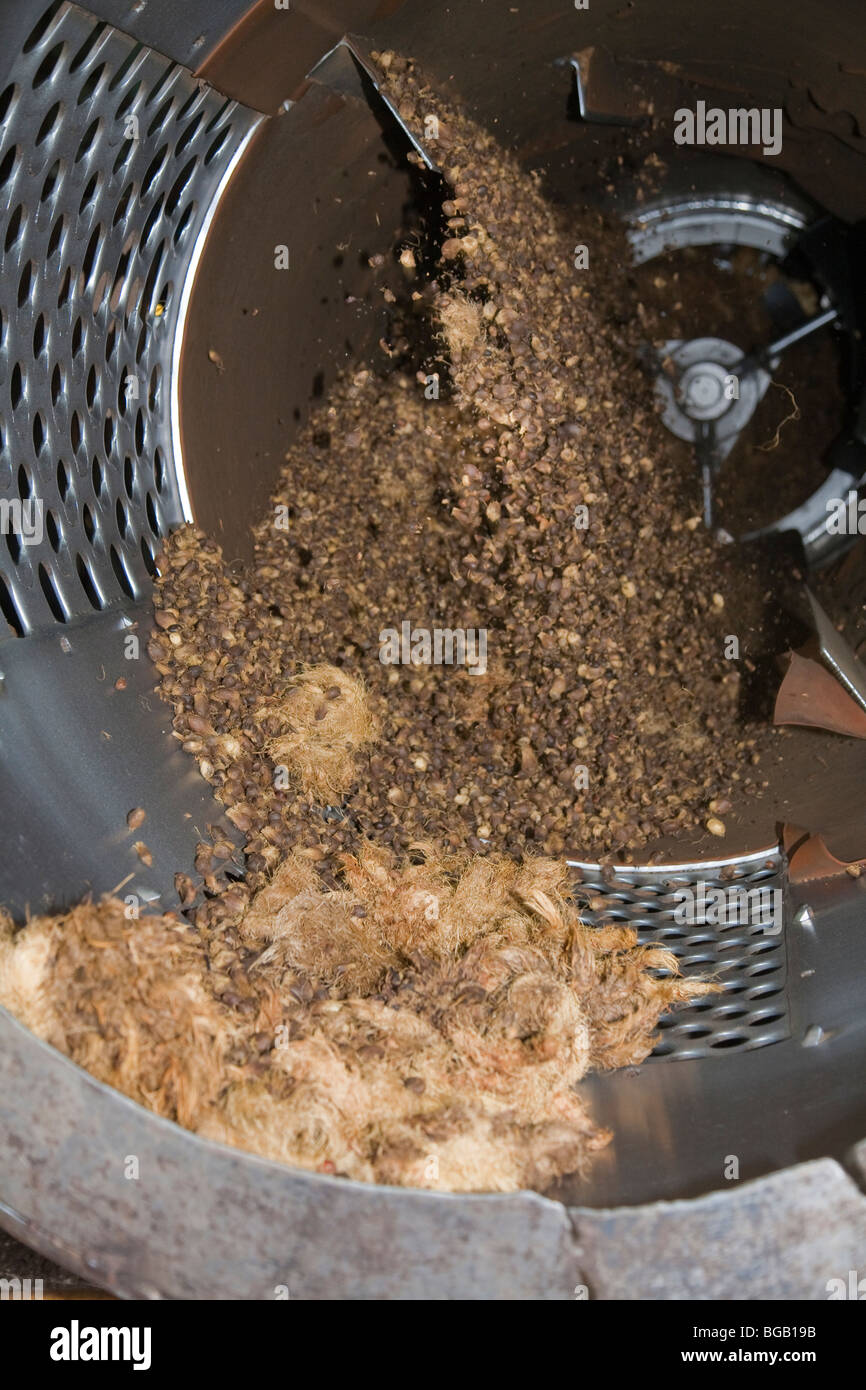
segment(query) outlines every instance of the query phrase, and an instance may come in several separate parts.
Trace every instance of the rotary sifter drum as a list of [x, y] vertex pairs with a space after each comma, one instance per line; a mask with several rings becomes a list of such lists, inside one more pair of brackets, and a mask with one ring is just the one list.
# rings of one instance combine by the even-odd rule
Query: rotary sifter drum
[[[694, 453], [705, 482], [745, 429], [789, 341], [828, 332], [839, 350], [843, 403], [824, 485], [770, 528], [796, 538], [798, 575], [831, 575], [848, 624], [844, 637], [816, 604], [808, 616], [825, 665], [861, 710], [866, 702], [857, 626], [866, 604], [862, 541], [829, 530], [827, 498], [857, 492], [866, 473], [861, 222], [866, 218], [866, 34], [857, 0], [826, 0], [819, 46], [781, 0], [733, 0], [725, 29], [687, 0], [668, 0], [649, 15], [601, 0], [584, 11], [550, 0], [448, 7], [411, 0], [94, 0], [91, 5], [0, 0], [0, 747], [1, 901], [18, 920], [122, 887], [156, 910], [175, 910], [174, 872], [190, 870], [198, 840], [222, 815], [193, 761], [178, 750], [146, 651], [155, 556], [169, 531], [192, 520], [243, 561], [294, 432], [343, 366], [372, 352], [383, 323], [368, 301], [371, 257], [391, 251], [416, 188], [404, 157], [408, 134], [377, 88], [370, 51], [391, 48], [411, 56], [544, 178], [550, 195], [568, 208], [596, 204], [622, 218], [636, 266], [673, 251], [715, 246], [722, 271], [743, 247], [818, 284], [814, 310], [769, 342], [733, 412], [720, 386], [734, 360], [711, 320], [699, 338], [667, 344], [684, 389], [658, 378], [664, 422]], [[589, 920], [621, 920], [677, 951], [685, 970], [722, 971], [724, 992], [671, 1014], [646, 1065], [584, 1082], [596, 1118], [617, 1136], [586, 1177], [542, 1194], [460, 1196], [369, 1186], [294, 1170], [198, 1139], [95, 1081], [0, 1010], [0, 1225], [94, 1283], [131, 1298], [267, 1298], [286, 1285], [293, 1298], [571, 1298], [579, 1287], [599, 1298], [817, 1298], [866, 1258], [866, 872], [866, 743], [804, 734], [787, 741], [784, 792], [758, 813], [745, 808], [723, 858], [715, 841], [668, 846], [661, 861], [604, 868], [572, 858]], [[781, 112], [785, 134], [779, 154], [678, 146], [657, 116], [700, 101], [726, 107], [735, 104]], [[677, 920], [678, 890], [696, 885], [772, 889], [783, 905], [780, 930]], [[636, 138], [665, 165], [656, 188], [639, 197], [628, 169]], [[128, 807], [147, 804], [152, 866], [141, 863], [124, 832]], [[136, 1153], [147, 1181], [124, 1183], [116, 1156]], [[743, 34], [762, 66], [743, 66]], [[288, 271], [275, 274], [275, 248], [286, 249]]]

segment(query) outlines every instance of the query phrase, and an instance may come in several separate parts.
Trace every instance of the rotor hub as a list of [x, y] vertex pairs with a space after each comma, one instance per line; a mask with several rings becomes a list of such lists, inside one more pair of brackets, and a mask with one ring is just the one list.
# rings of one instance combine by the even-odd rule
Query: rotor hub
[[662, 406], [662, 417], [668, 429], [680, 438], [693, 442], [697, 440], [702, 422], [716, 421], [715, 435], [725, 454], [733, 445], [737, 436], [750, 419], [770, 383], [769, 373], [754, 364], [746, 369], [743, 350], [721, 338], [700, 338], [691, 340], [671, 340], [662, 346], [656, 387]]

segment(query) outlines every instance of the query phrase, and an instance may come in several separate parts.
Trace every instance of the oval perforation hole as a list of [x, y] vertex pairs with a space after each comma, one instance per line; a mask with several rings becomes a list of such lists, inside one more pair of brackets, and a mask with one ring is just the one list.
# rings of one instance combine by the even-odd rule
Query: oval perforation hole
[[[197, 106], [203, 105], [205, 98], [205, 90], [203, 86], [196, 86], [196, 88], [192, 91], [178, 111], [176, 118], [177, 123], [180, 124], [190, 116]], [[200, 119], [201, 115], [197, 118]]]
[[165, 205], [165, 216], [173, 217], [180, 203], [183, 193], [194, 173], [198, 162], [195, 156], [186, 164], [170, 189]]
[[141, 184], [140, 197], [143, 201], [148, 196], [165, 163], [169, 146], [165, 143], [157, 152], [146, 171]]
[[231, 125], [224, 128], [216, 137], [208, 149], [204, 157], [204, 162], [206, 166], [210, 165], [219, 153], [227, 141], [231, 133]]
[[164, 69], [148, 93], [146, 100], [145, 105], [149, 107], [157, 100], [168, 82], [174, 75], [176, 70], [173, 64]]
[[126, 509], [121, 499], [117, 498], [115, 504], [115, 515], [119, 534], [122, 539], [126, 540], [128, 536], [128, 530], [129, 524]]
[[154, 535], [159, 538], [161, 535], [161, 529], [156, 510], [154, 499], [149, 491], [146, 496], [146, 514], [149, 526]]
[[65, 226], [65, 218], [63, 214], [60, 214], [55, 221], [51, 231], [47, 247], [46, 255], [46, 259], [50, 260], [60, 249]]
[[18, 155], [18, 150], [17, 146], [11, 146], [7, 151], [0, 163], [0, 190], [4, 187], [11, 177]]
[[81, 554], [77, 552], [75, 562], [76, 572], [88, 601], [95, 610], [101, 610], [103, 605], [98, 592], [92, 572], [86, 560]]
[[145, 437], [145, 423], [143, 411], [139, 409], [136, 415], [134, 431], [134, 443], [137, 454], [141, 457], [144, 449]]
[[124, 460], [124, 486], [128, 497], [131, 501], [135, 501], [135, 467], [132, 458], [127, 455]]
[[148, 407], [151, 413], [155, 414], [160, 403], [162, 382], [162, 369], [160, 365], [156, 364], [151, 373], [148, 392]]
[[150, 123], [147, 129], [147, 136], [149, 139], [159, 132], [169, 119], [175, 100], [174, 96], [169, 96], [156, 113]]
[[83, 216], [93, 202], [99, 189], [100, 179], [99, 171], [95, 171], [84, 187], [79, 205], [79, 216]]
[[15, 83], [10, 83], [3, 91], [0, 95], [0, 125], [5, 124], [10, 112], [13, 102], [17, 95], [18, 89]]
[[62, 0], [53, 0], [53, 2], [41, 16], [23, 44], [22, 52], [26, 54], [34, 50], [41, 42], [50, 29], [61, 6]]
[[124, 593], [131, 598], [135, 598], [135, 591], [122, 558], [114, 546], [109, 547], [110, 560], [116, 577]]
[[18, 204], [11, 214], [8, 221], [4, 243], [4, 250], [8, 254], [20, 238], [23, 226], [25, 214], [23, 204]]
[[32, 430], [32, 434], [35, 457], [39, 458], [45, 445], [46, 437], [45, 423], [41, 413], [37, 412], [33, 415]]
[[161, 219], [164, 199], [164, 195], [160, 195], [150, 213], [142, 229], [140, 237], [140, 248], [143, 254], [147, 247], [148, 242], [158, 224]]
[[140, 366], [147, 350], [149, 339], [148, 326], [146, 322], [141, 328], [138, 337], [136, 347], [135, 358], [136, 366]]
[[72, 272], [71, 267], [68, 266], [62, 279], [57, 301], [58, 309], [62, 309], [69, 301], [71, 293], [71, 288]]
[[71, 352], [73, 357], [77, 357], [81, 352], [83, 345], [83, 321], [79, 316], [74, 323], [71, 339]]
[[1, 573], [0, 575], [0, 611], [8, 624], [17, 637], [24, 637], [24, 625], [13, 599], [11, 591]]
[[88, 155], [95, 141], [101, 125], [101, 118], [97, 117], [87, 128], [78, 145], [74, 158], [74, 163], [78, 164]]
[[[126, 91], [115, 112], [115, 122], [123, 121], [132, 110], [143, 87], [143, 83], [139, 80], [129, 86]], [[112, 81], [110, 90], [114, 88], [116, 82]]]
[[158, 571], [153, 551], [146, 538], [142, 536], [140, 542], [140, 549], [145, 566], [149, 574], [153, 578], [157, 578]]
[[7, 548], [11, 559], [14, 565], [18, 565], [20, 559], [22, 548], [21, 540], [14, 530], [10, 529], [5, 534]]
[[[203, 113], [199, 112], [188, 124], [179, 138], [175, 147], [175, 156], [179, 158], [183, 154], [193, 141], [202, 123]], [[196, 160], [192, 160], [192, 166], [195, 166]]]
[[188, 228], [192, 219], [195, 209], [197, 205], [195, 201], [191, 201], [186, 207], [175, 229], [173, 236], [173, 240], [175, 247], [179, 247]]
[[54, 102], [45, 115], [35, 138], [34, 144], [37, 148], [46, 141], [54, 129], [60, 117], [62, 110], [62, 102]]
[[65, 623], [67, 618], [60, 596], [54, 582], [53, 578], [44, 564], [40, 563], [38, 567], [38, 579], [44, 595], [53, 615], [58, 622]]
[[129, 266], [133, 250], [131, 245], [122, 252], [115, 271], [109, 304], [111, 313], [116, 313], [120, 306], [127, 280]]
[[17, 408], [23, 399], [25, 387], [25, 381], [23, 371], [20, 363], [16, 362], [13, 367], [10, 379], [10, 399], [13, 411]]
[[77, 411], [73, 411], [70, 418], [70, 437], [73, 453], [77, 455], [80, 450], [82, 442], [82, 430], [80, 418]]
[[114, 162], [112, 172], [116, 176], [125, 165], [129, 162], [135, 147], [135, 142], [131, 139], [127, 137], [121, 145]]
[[232, 99], [225, 99], [221, 104], [213, 116], [209, 121], [205, 129], [206, 133], [209, 134], [216, 130], [233, 104]]
[[771, 982], [767, 984], [755, 986], [749, 989], [747, 996], [750, 1000], [755, 1001], [767, 1000], [782, 994], [783, 990], [782, 985], [776, 982]]
[[88, 505], [84, 504], [82, 511], [82, 520], [85, 534], [90, 544], [94, 546], [96, 534], [96, 527], [93, 515]]
[[131, 182], [125, 186], [118, 203], [112, 221], [112, 227], [116, 227], [126, 216], [133, 197], [135, 184]]
[[33, 343], [33, 350], [34, 358], [38, 360], [45, 348], [47, 332], [44, 315], [39, 314], [34, 324]]
[[111, 412], [108, 412], [104, 421], [103, 434], [103, 439], [106, 456], [110, 456], [114, 450], [116, 426], [114, 418]]
[[154, 479], [157, 492], [161, 494], [163, 490], [165, 479], [165, 472], [163, 455], [161, 449], [155, 448], [153, 463]]
[[23, 269], [19, 280], [17, 296], [18, 307], [22, 309], [29, 300], [32, 292], [34, 274], [33, 271], [33, 263], [28, 261]]
[[93, 294], [92, 308], [94, 316], [97, 315], [107, 297], [112, 278], [109, 271], [103, 270], [98, 279]]
[[43, 204], [49, 204], [53, 199], [58, 187], [62, 170], [62, 161], [58, 159], [52, 165], [45, 178], [40, 195], [40, 202]]
[[58, 490], [61, 501], [66, 502], [69, 495], [71, 484], [71, 479], [69, 474], [63, 461], [59, 460], [57, 464], [56, 474]]
[[104, 74], [107, 66], [103, 63], [94, 68], [82, 86], [79, 92], [76, 103], [79, 106], [89, 102], [94, 96]]
[[70, 63], [69, 70], [72, 75], [79, 71], [84, 65], [95, 49], [106, 27], [104, 23], [96, 23], [92, 31], [73, 57]]
[[64, 54], [65, 44], [61, 41], [54, 45], [48, 52], [38, 67], [31, 84], [33, 90], [37, 90], [47, 82], [53, 75]]
[[97, 498], [100, 498], [104, 484], [104, 475], [101, 462], [97, 456], [93, 456], [91, 471], [91, 476], [94, 493]]
[[102, 226], [98, 224], [93, 230], [83, 259], [81, 272], [84, 285], [89, 285], [93, 274], [103, 233]]
[[156, 288], [160, 269], [165, 252], [166, 243], [164, 239], [159, 244], [154, 253], [153, 261], [148, 272], [142, 292], [139, 311], [142, 319], [146, 318], [154, 309], [156, 302]]
[[[135, 44], [111, 79], [109, 85], [109, 90], [114, 91], [125, 82], [128, 75], [139, 60], [143, 50], [142, 44]], [[139, 81], [136, 85], [136, 90], [142, 85]]]
[[59, 553], [62, 542], [62, 536], [53, 512], [48, 509], [45, 516], [45, 524], [46, 530], [50, 544], [55, 553]]

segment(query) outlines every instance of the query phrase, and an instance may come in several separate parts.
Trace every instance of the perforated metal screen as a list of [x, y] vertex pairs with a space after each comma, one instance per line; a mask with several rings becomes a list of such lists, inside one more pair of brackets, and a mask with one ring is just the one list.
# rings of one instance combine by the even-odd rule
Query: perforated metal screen
[[[722, 991], [677, 1009], [659, 1022], [663, 1035], [652, 1056], [687, 1058], [717, 1056], [768, 1045], [790, 1036], [787, 979], [785, 861], [780, 851], [762, 851], [737, 861], [675, 867], [601, 869], [598, 865], [572, 864], [577, 880], [575, 895], [589, 924], [617, 923], [634, 927], [642, 944], [662, 945], [676, 956], [683, 974], [701, 974], [716, 980]], [[684, 920], [683, 905], [690, 903], [689, 920]]]
[[236, 153], [258, 118], [153, 51], [68, 3], [48, 8], [13, 66], [13, 80], [0, 95], [0, 504], [0, 604], [4, 635], [23, 635], [139, 595], [147, 585], [161, 536], [184, 519], [173, 448], [170, 397], [172, 362], [186, 276], [215, 195]]

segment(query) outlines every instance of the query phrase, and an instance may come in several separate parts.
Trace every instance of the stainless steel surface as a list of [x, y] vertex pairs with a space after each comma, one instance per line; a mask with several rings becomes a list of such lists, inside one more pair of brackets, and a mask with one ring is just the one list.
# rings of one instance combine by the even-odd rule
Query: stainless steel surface
[[729, 1058], [732, 1053], [764, 1047], [788, 1037], [790, 1028], [787, 988], [786, 911], [787, 892], [784, 855], [773, 845], [748, 855], [698, 863], [607, 867], [569, 861], [577, 879], [575, 894], [585, 920], [592, 925], [619, 924], [635, 928], [641, 943], [663, 946], [676, 956], [683, 975], [701, 974], [714, 980], [724, 992], [679, 1008], [660, 1021], [662, 1035], [651, 1056], [655, 1059]]
[[827, 667], [853, 698], [862, 708], [866, 710], [866, 669], [842, 634], [837, 629], [809, 586], [805, 584], [804, 592], [812, 623], [817, 637], [819, 654]]
[[802, 209], [742, 194], [717, 195], [679, 198], [670, 203], [661, 202], [635, 211], [631, 220], [629, 238], [635, 263], [640, 264], [667, 252], [690, 246], [722, 244], [750, 246], [782, 259], [807, 222]]
[[379, 103], [402, 133], [408, 146], [414, 149], [429, 170], [436, 168], [429, 152], [404, 122], [397, 109], [382, 88], [375, 69], [364, 49], [358, 42], [345, 38], [325, 55], [310, 72], [309, 77], [336, 91], [360, 101], [372, 100]]
[[[83, 619], [21, 641], [11, 640], [0, 646], [0, 787], [3, 807], [3, 855], [0, 864], [0, 902], [20, 921], [28, 914], [57, 909], [117, 889], [119, 897], [135, 896], [142, 910], [170, 911], [179, 908], [173, 875], [181, 868], [190, 873], [198, 842], [207, 838], [207, 825], [216, 824], [233, 840], [237, 837], [196, 766], [171, 736], [171, 709], [154, 692], [156, 673], [145, 653], [152, 611], [149, 601]], [[148, 818], [134, 835], [127, 827], [126, 816], [134, 808], [143, 808]], [[140, 840], [154, 857], [151, 867], [144, 863], [133, 846]]]
[[[743, 360], [742, 353], [735, 345], [714, 336], [688, 340], [669, 340], [656, 350], [659, 366], [656, 377], [656, 391], [663, 409], [662, 418], [668, 429], [678, 437], [697, 444], [701, 436], [700, 425], [710, 420], [714, 428], [714, 451], [720, 463], [728, 455], [765, 394], [771, 379], [769, 372], [757, 367], [738, 378], [738, 393], [735, 397], [727, 391], [727, 384]], [[666, 364], [673, 368], [674, 376], [669, 375]]]
[[830, 307], [806, 320], [796, 328], [776, 339], [759, 354], [762, 359], [773, 365], [789, 347], [793, 346], [820, 329], [837, 321], [839, 317], [838, 308]]
[[32, 632], [148, 593], [160, 538], [192, 512], [173, 438], [171, 411], [172, 360], [186, 281], [199, 237], [225, 173], [254, 123], [254, 117], [164, 58], [70, 5], [64, 5], [21, 56], [0, 101], [4, 114], [0, 152], [0, 275], [4, 288], [0, 366], [0, 499], [40, 502], [44, 535], [32, 545], [10, 531], [0, 540], [0, 597], [7, 620], [19, 631]]
[[[586, 84], [582, 70], [586, 60], [584, 56], [575, 56], [567, 61], [572, 72], [578, 109], [579, 119], [589, 124], [609, 124], [626, 127], [634, 127], [642, 125], [645, 119], [624, 114], [609, 114], [593, 109], [587, 97]], [[592, 49], [587, 52], [592, 55]]]
[[804, 552], [811, 569], [817, 569], [837, 559], [852, 543], [850, 537], [834, 535], [829, 531], [827, 523], [832, 506], [848, 496], [850, 490], [858, 488], [863, 479], [835, 467], [815, 492], [800, 506], [781, 517], [772, 527], [744, 535], [741, 539], [750, 541], [766, 534], [769, 529], [777, 532], [798, 531], [802, 538]]
[[[707, 1192], [733, 1193], [741, 1182], [829, 1155], [844, 1163], [859, 1133], [866, 1132], [866, 1088], [863, 1083], [866, 1048], [866, 1012], [863, 1008], [863, 971], [866, 967], [866, 935], [863, 930], [866, 883], [844, 877], [841, 881], [810, 883], [808, 899], [815, 926], [793, 921], [786, 931], [789, 979], [789, 1038], [754, 1052], [734, 1052], [722, 1062], [695, 1060], [669, 1066], [653, 1063], [611, 1075], [588, 1078], [585, 1085], [596, 1119], [614, 1130], [613, 1145], [594, 1164], [588, 1187], [566, 1182], [556, 1191], [565, 1199], [589, 1206], [633, 1205], [695, 1198]], [[805, 1045], [817, 1027], [823, 1040], [817, 1046]], [[728, 1176], [727, 1157], [736, 1157], [736, 1177]]]

